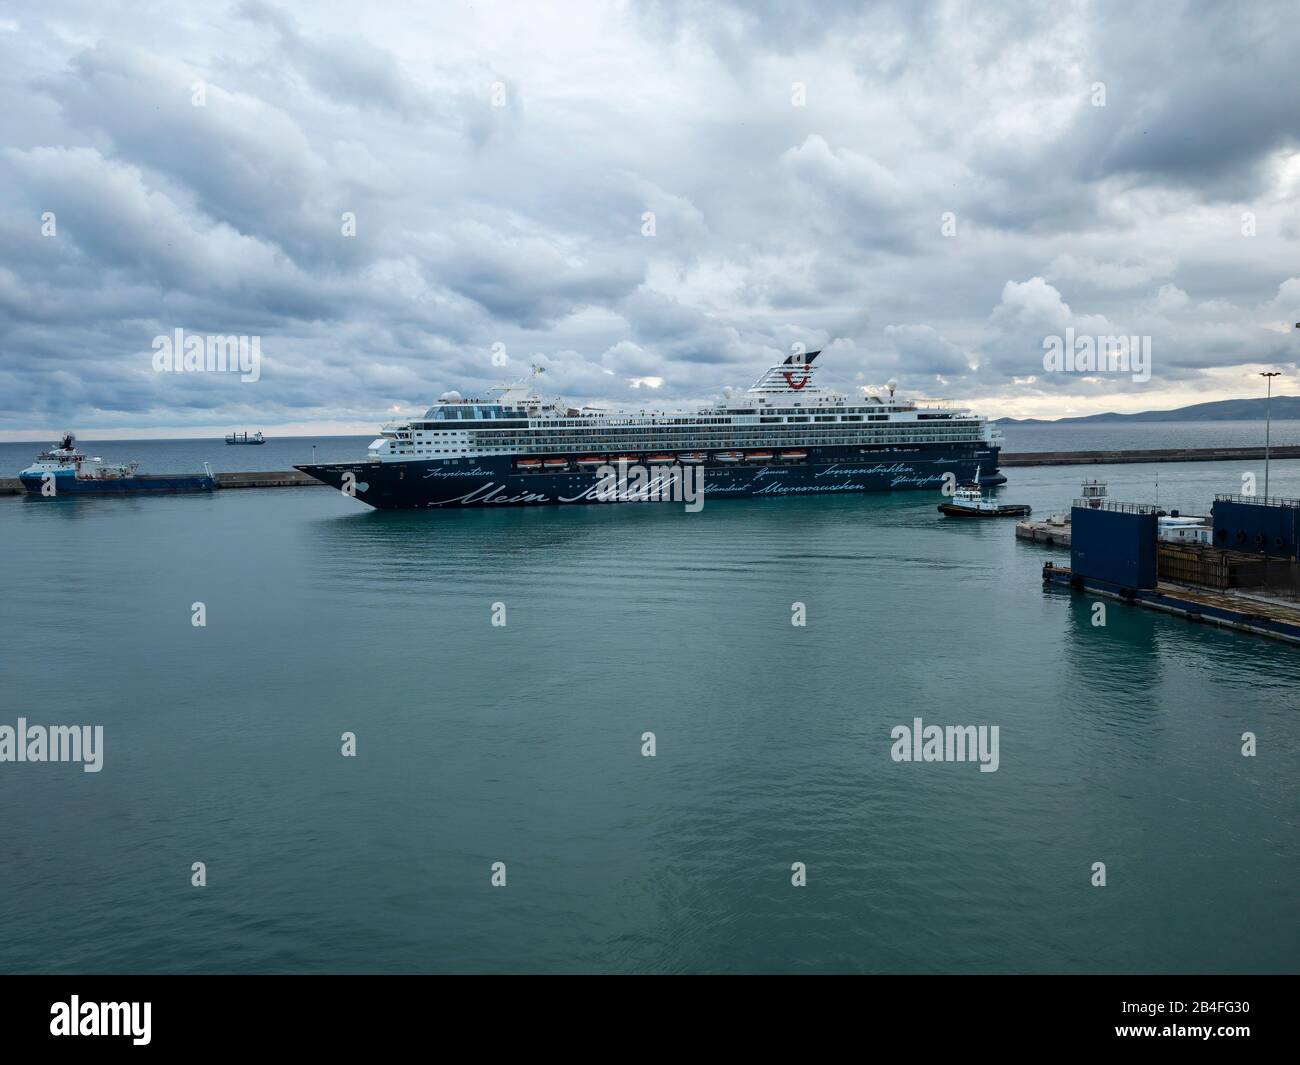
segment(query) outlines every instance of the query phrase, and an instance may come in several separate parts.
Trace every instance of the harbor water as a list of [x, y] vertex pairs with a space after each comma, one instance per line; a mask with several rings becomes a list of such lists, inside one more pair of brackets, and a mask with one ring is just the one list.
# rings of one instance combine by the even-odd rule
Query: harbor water
[[[7, 972], [537, 972], [1289, 972], [1300, 958], [1297, 759], [1300, 754], [1300, 656], [1294, 648], [1112, 603], [1098, 628], [1087, 598], [1041, 587], [1042, 561], [1066, 556], [1014, 540], [1013, 521], [961, 522], [937, 514], [937, 492], [709, 502], [696, 515], [672, 505], [378, 513], [325, 488], [122, 499], [1, 499], [0, 723], [103, 725], [103, 769], [93, 774], [71, 764], [0, 764], [0, 885], [8, 918], [0, 965]], [[1109, 480], [1112, 499], [1153, 500], [1203, 514], [1216, 491], [1240, 491], [1242, 469], [1227, 463], [1013, 469], [998, 498], [1046, 512], [1066, 506], [1084, 476]], [[893, 762], [891, 729], [924, 724], [999, 726], [999, 765]], [[240, 468], [287, 468], [276, 443], [228, 450]], [[1300, 461], [1273, 463], [1272, 493], [1300, 497]], [[192, 863], [206, 863], [207, 886], [192, 887]], [[1242, 733], [1257, 736], [1257, 756], [1242, 757]], [[792, 886], [792, 864], [805, 863], [807, 887]], [[356, 734], [356, 757], [341, 756], [345, 732]], [[1092, 886], [1095, 862], [1106, 863], [1106, 887]]]

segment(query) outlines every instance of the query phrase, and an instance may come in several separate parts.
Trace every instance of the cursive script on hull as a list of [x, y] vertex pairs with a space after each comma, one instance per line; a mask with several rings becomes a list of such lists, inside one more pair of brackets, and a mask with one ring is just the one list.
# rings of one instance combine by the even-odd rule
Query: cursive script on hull
[[438, 479], [451, 478], [460, 478], [476, 476], [492, 476], [492, 471], [476, 466], [472, 468], [458, 468], [436, 467], [425, 471], [422, 475], [425, 479], [434, 478]]
[[464, 495], [444, 500], [430, 501], [427, 505], [431, 507], [456, 504], [461, 505], [545, 503], [552, 501], [550, 496], [544, 493], [525, 491], [512, 494], [506, 486], [489, 482], [474, 489]]
[[869, 466], [848, 466], [837, 463], [829, 465], [816, 471], [814, 476], [819, 478], [832, 475], [842, 476], [847, 475], [887, 476], [900, 475], [916, 475], [916, 470], [910, 465], [895, 462], [887, 465], [879, 463]]

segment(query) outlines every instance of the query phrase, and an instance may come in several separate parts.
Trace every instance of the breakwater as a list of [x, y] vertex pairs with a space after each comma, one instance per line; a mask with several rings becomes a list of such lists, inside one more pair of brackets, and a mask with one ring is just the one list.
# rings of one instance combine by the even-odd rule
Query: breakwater
[[[1068, 451], [1004, 453], [999, 457], [1000, 467], [1177, 462], [1264, 460], [1266, 450], [1261, 446], [1246, 447], [1146, 449], [1097, 451]], [[1269, 451], [1272, 459], [1287, 459], [1300, 458], [1300, 445], [1273, 446]]]
[[[217, 489], [273, 488], [286, 487], [327, 487], [320, 482], [297, 470], [287, 471], [261, 471], [216, 473], [214, 476]], [[0, 495], [22, 495], [24, 491], [22, 484], [17, 478], [0, 480]]]

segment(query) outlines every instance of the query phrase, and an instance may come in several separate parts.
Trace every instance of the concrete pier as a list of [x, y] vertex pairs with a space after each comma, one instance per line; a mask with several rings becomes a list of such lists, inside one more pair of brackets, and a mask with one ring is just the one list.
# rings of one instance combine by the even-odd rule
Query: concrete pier
[[[1018, 453], [1004, 452], [998, 460], [1001, 467], [1177, 462], [1263, 460], [1265, 448], [1255, 447], [1194, 448], [1099, 451], [1074, 451]], [[1273, 446], [1270, 451], [1271, 459], [1289, 459], [1300, 458], [1300, 445]]]
[[329, 487], [297, 469], [289, 471], [264, 471], [217, 473], [215, 476], [218, 489], [288, 487]]
[[[214, 474], [217, 489], [267, 488], [290, 487], [328, 487], [320, 482], [297, 470], [287, 471], [260, 471], [219, 473]], [[18, 478], [0, 479], [0, 496], [11, 495], [23, 495], [25, 490]]]
[[1031, 520], [1016, 523], [1015, 536], [1019, 539], [1052, 547], [1071, 548], [1072, 525], [1068, 522], [1037, 521]]

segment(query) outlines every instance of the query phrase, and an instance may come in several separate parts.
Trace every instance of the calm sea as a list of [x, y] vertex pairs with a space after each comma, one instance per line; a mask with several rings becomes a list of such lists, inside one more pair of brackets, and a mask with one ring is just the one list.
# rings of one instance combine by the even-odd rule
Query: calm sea
[[[380, 514], [323, 487], [128, 499], [0, 500], [1, 723], [103, 724], [104, 769], [0, 762], [0, 888], [6, 915], [0, 971], [109, 972], [425, 971], [1294, 972], [1300, 964], [1297, 765], [1300, 749], [1300, 651], [1111, 603], [1105, 628], [1092, 626], [1088, 600], [1041, 588], [1045, 549], [1015, 542], [1011, 524], [945, 521], [928, 493], [709, 503], [696, 515], [672, 505]], [[1236, 464], [1013, 469], [1001, 497], [1047, 511], [1066, 505], [1084, 474], [1106, 476], [1116, 499], [1153, 499], [1193, 512], [1241, 482]], [[999, 725], [1001, 765], [893, 763], [889, 730], [919, 717], [931, 724]], [[105, 457], [142, 457], [160, 473], [208, 459], [217, 468], [280, 468], [309, 458], [311, 441], [276, 441], [260, 449], [186, 442], [96, 446]], [[1300, 497], [1300, 461], [1273, 463], [1274, 493]], [[15, 471], [35, 448], [5, 445], [4, 462]], [[357, 758], [340, 756], [342, 733], [356, 733]], [[1244, 731], [1258, 736], [1258, 757], [1241, 757]], [[193, 862], [206, 862], [207, 887], [191, 887]], [[806, 863], [807, 887], [791, 886], [793, 862]], [[1106, 863], [1107, 887], [1089, 886], [1097, 861]], [[492, 887], [492, 863], [506, 863], [506, 887]], [[792, 603], [805, 604], [807, 627], [791, 626]], [[642, 757], [643, 733], [655, 733], [656, 757]], [[206, 604], [206, 628], [190, 624], [197, 602]]]
[[[1005, 425], [1000, 427], [1006, 439], [1005, 450], [1009, 452], [1027, 452], [1061, 450], [1100, 450], [1232, 447], [1263, 446], [1265, 439], [1265, 422], [1234, 421], [1188, 422], [1095, 423], [1067, 425]], [[1300, 420], [1273, 420], [1269, 436], [1273, 445], [1300, 445]]]

